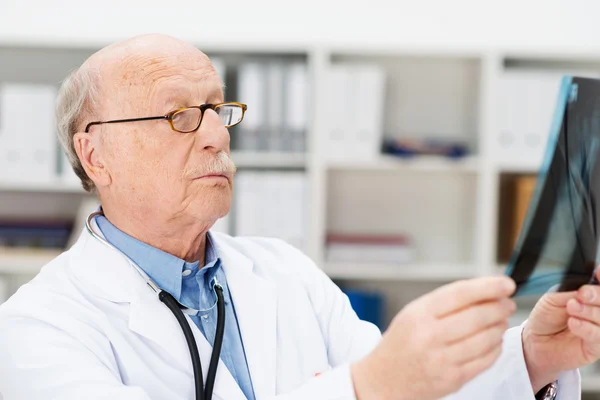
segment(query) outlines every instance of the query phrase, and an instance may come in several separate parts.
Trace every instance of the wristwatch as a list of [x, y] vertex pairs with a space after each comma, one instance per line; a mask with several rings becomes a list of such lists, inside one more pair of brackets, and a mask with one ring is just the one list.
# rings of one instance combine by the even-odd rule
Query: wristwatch
[[535, 399], [538, 400], [554, 400], [556, 399], [557, 391], [558, 386], [556, 381], [549, 384], [543, 388], [536, 394]]

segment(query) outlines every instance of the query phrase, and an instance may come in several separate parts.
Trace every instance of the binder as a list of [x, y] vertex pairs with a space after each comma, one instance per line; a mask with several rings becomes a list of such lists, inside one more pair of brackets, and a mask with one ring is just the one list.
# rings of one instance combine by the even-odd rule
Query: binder
[[285, 122], [285, 131], [286, 139], [284, 149], [285, 151], [302, 152], [306, 151], [307, 145], [306, 141], [309, 117], [309, 107], [310, 87], [308, 77], [307, 65], [303, 62], [297, 62], [288, 64], [286, 74], [286, 81]]
[[52, 86], [48, 85], [11, 83], [0, 85], [0, 179], [7, 181], [15, 181], [37, 183], [44, 183], [53, 181], [57, 176], [57, 145], [55, 133], [54, 104], [57, 90]]
[[353, 105], [352, 110], [354, 121], [352, 134], [356, 135], [353, 139], [353, 159], [360, 161], [375, 161], [380, 155], [383, 137], [384, 99], [385, 77], [385, 73], [383, 69], [375, 65], [361, 65], [354, 68], [352, 73], [353, 77], [350, 84], [357, 86], [357, 92], [356, 96], [352, 98]]
[[259, 148], [275, 152], [283, 151], [285, 147], [283, 127], [284, 115], [284, 92], [285, 88], [284, 79], [284, 64], [278, 61], [271, 61], [266, 66], [267, 86], [266, 107], [268, 111], [266, 118], [267, 125], [265, 130], [262, 135], [259, 135]]
[[243, 123], [239, 125], [239, 136], [238, 140], [239, 146], [239, 150], [248, 151], [266, 150], [261, 148], [260, 136], [264, 131], [267, 112], [266, 89], [266, 75], [264, 65], [258, 62], [249, 61], [241, 64], [238, 71], [238, 101], [248, 104], [248, 109], [245, 115]]
[[[534, 71], [509, 71], [502, 75], [499, 82], [498, 113], [498, 125], [495, 150], [495, 157], [500, 163], [509, 165], [516, 164], [525, 164], [540, 168], [551, 128], [551, 123], [555, 109], [555, 100], [558, 95], [563, 74], [562, 72]], [[582, 71], [577, 76], [599, 76], [598, 72]]]
[[350, 114], [348, 108], [351, 104], [349, 98], [352, 94], [350, 90], [350, 70], [344, 65], [336, 65], [331, 67], [328, 80], [328, 111], [327, 132], [323, 139], [323, 154], [326, 161], [332, 162], [345, 160], [349, 158], [347, 151], [349, 151], [348, 144], [352, 130], [352, 125], [353, 121], [348, 121]]
[[329, 87], [329, 97], [330, 117], [328, 133], [325, 139], [325, 154], [328, 161], [373, 161], [379, 157], [382, 145], [385, 91], [385, 73], [383, 69], [375, 65], [367, 64], [340, 64], [332, 67], [330, 72]]

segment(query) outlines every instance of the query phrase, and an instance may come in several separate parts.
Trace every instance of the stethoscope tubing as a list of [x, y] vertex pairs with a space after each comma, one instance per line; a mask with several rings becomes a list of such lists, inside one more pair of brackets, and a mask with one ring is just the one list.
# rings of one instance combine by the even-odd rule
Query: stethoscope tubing
[[[225, 305], [223, 291], [222, 287], [215, 278], [213, 282], [213, 288], [217, 297], [217, 324], [215, 338], [208, 371], [206, 383], [206, 387], [204, 389], [202, 368], [201, 361], [197, 345], [192, 331], [182, 309], [183, 306], [169, 293], [163, 290], [132, 260], [95, 232], [91, 226], [91, 222], [96, 216], [103, 215], [103, 211], [98, 211], [91, 214], [86, 221], [86, 228], [90, 235], [110, 248], [120, 252], [130, 263], [146, 282], [149, 287], [157, 294], [160, 301], [166, 305], [173, 314], [181, 327], [189, 350], [192, 363], [194, 378], [194, 388], [196, 400], [211, 400], [212, 398], [218, 365], [224, 336], [225, 318]], [[199, 310], [191, 310], [196, 316]]]

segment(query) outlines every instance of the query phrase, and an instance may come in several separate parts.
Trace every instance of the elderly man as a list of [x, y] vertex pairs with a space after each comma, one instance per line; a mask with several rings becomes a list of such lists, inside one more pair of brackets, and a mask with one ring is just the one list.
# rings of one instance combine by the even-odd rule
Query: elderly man
[[[222, 85], [208, 57], [192, 46], [164, 35], [145, 35], [112, 45], [93, 55], [64, 82], [58, 101], [59, 136], [84, 189], [97, 192], [103, 206], [72, 248], [45, 266], [37, 277], [23, 287], [0, 308], [0, 391], [6, 399], [203, 399], [203, 378], [206, 382], [206, 397], [225, 399], [434, 399], [446, 396], [453, 399], [515, 399], [554, 398], [557, 385], [560, 400], [580, 398], [578, 367], [594, 362], [600, 356], [600, 288], [587, 286], [576, 292], [547, 294], [538, 304], [524, 327], [507, 330], [507, 319], [516, 309], [510, 298], [515, 284], [505, 277], [483, 278], [449, 284], [414, 301], [400, 311], [383, 336], [373, 325], [359, 320], [342, 292], [302, 253], [275, 239], [235, 237], [209, 232], [212, 225], [229, 211], [235, 168], [229, 157], [229, 127], [242, 121], [246, 105], [224, 102]], [[204, 374], [195, 385], [194, 373], [201, 367], [191, 359], [196, 347]], [[217, 367], [214, 386], [209, 376]]]

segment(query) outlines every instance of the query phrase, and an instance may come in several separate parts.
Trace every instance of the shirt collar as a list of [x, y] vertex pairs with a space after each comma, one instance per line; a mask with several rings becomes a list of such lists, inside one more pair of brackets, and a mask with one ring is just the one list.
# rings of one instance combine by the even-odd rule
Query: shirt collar
[[[97, 225], [108, 242], [122, 252], [141, 268], [160, 288], [168, 292], [178, 301], [181, 299], [182, 277], [182, 272], [187, 269], [193, 270], [197, 270], [199, 266], [199, 262], [188, 262], [175, 256], [138, 240], [115, 227], [105, 216], [101, 215], [96, 218]], [[219, 258], [210, 233], [207, 233], [205, 260], [205, 265], [203, 269], [208, 269], [217, 270], [212, 266], [220, 266]], [[212, 270], [210, 276], [213, 276], [217, 272]]]

